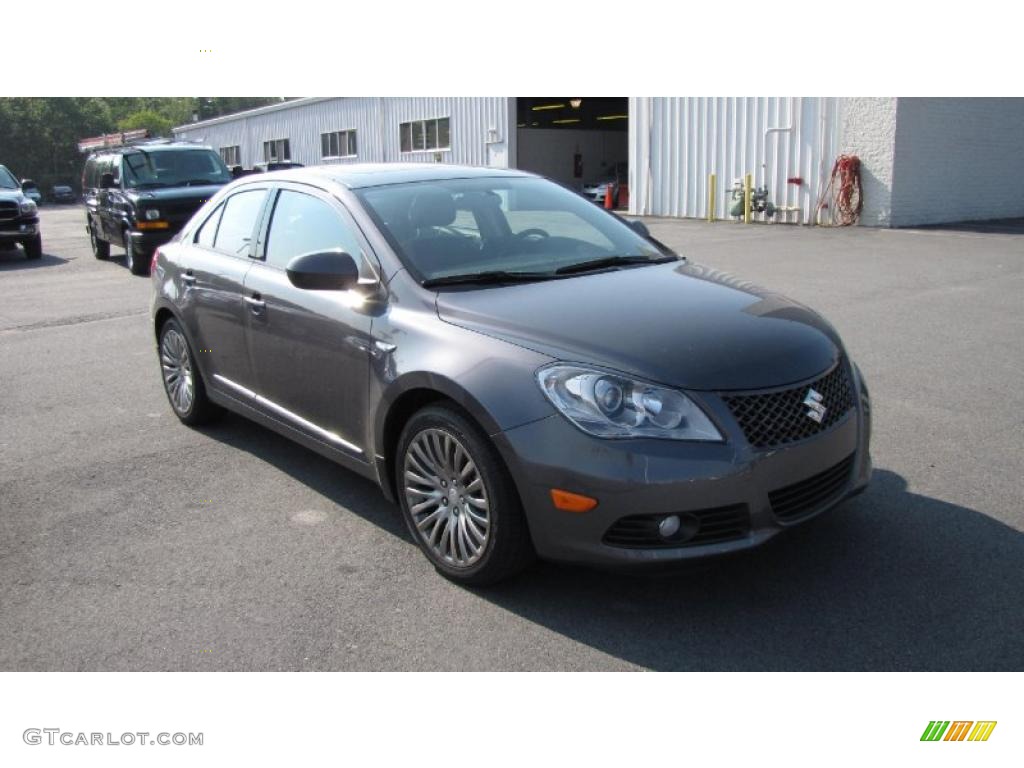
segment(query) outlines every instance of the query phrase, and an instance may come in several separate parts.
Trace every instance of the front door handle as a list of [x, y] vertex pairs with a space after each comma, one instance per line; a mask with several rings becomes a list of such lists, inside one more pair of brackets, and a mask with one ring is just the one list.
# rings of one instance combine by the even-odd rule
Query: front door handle
[[194, 274], [192, 269], [187, 269], [182, 278], [183, 282], [189, 285], [194, 285], [196, 281], [196, 277]]
[[254, 293], [253, 295], [244, 297], [245, 302], [248, 304], [252, 313], [257, 315], [262, 313], [262, 312], [265, 307], [265, 302], [261, 299], [261, 295], [258, 293]]

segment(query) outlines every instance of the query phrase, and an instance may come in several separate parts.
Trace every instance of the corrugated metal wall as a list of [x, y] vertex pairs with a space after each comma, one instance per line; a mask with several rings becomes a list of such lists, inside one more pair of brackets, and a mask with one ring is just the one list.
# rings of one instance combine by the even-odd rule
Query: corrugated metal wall
[[[811, 223], [821, 186], [827, 180], [838, 147], [839, 99], [786, 97], [735, 98], [685, 97], [674, 98], [630, 97], [630, 214], [663, 216], [706, 217], [708, 212], [708, 175], [717, 174], [716, 218], [727, 218], [731, 202], [729, 195], [734, 179], [752, 172], [755, 186], [768, 185], [770, 201], [777, 206], [800, 206], [802, 222]], [[789, 178], [802, 178], [802, 184], [786, 183]], [[779, 220], [797, 221], [795, 213]], [[772, 128], [792, 128], [787, 131], [768, 131]]]
[[450, 150], [441, 152], [441, 162], [506, 167], [511, 156], [510, 143], [514, 144], [514, 136], [509, 136], [510, 116], [515, 100], [502, 97], [468, 98], [442, 97], [396, 97], [378, 98], [340, 97], [325, 99], [304, 99], [270, 110], [260, 110], [228, 119], [182, 126], [174, 130], [178, 138], [199, 141], [217, 149], [228, 146], [240, 146], [242, 164], [247, 167], [263, 160], [263, 141], [289, 138], [292, 160], [308, 165], [321, 164], [321, 134], [333, 131], [356, 129], [357, 157], [333, 162], [436, 162], [435, 151], [400, 153], [399, 125], [410, 120], [450, 117]]

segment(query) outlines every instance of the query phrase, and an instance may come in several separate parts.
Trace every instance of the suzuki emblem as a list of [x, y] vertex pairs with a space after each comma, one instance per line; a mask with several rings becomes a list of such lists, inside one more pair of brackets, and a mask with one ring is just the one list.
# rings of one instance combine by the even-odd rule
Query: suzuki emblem
[[808, 408], [805, 415], [814, 421], [820, 424], [823, 420], [828, 409], [822, 404], [823, 396], [811, 387], [804, 399], [802, 404]]

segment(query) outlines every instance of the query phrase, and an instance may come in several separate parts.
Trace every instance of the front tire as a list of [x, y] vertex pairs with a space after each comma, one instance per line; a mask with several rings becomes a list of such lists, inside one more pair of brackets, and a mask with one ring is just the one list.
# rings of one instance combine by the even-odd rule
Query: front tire
[[149, 265], [144, 254], [135, 248], [130, 232], [126, 230], [124, 234], [125, 265], [133, 275], [144, 276], [148, 274]]
[[222, 409], [211, 401], [207, 394], [191, 348], [183, 329], [175, 319], [168, 319], [161, 328], [158, 343], [158, 351], [164, 388], [172, 409], [179, 420], [191, 427], [210, 422], [221, 415]]
[[529, 565], [535, 556], [520, 502], [511, 478], [494, 446], [480, 428], [453, 407], [431, 406], [416, 413], [405, 427], [400, 438], [395, 462], [397, 493], [407, 527], [423, 552], [440, 573], [453, 581], [467, 585], [484, 586], [511, 577]]
[[36, 236], [23, 242], [23, 246], [27, 259], [32, 260], [40, 259], [43, 254], [41, 239], [41, 235], [36, 235]]

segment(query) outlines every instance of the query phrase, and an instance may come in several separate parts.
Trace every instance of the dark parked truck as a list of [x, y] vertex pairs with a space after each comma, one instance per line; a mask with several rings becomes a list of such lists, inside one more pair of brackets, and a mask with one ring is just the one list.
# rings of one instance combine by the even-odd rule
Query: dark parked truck
[[155, 249], [173, 238], [199, 208], [224, 184], [233, 178], [219, 155], [210, 148], [189, 143], [162, 141], [148, 142], [99, 149], [90, 155], [83, 171], [83, 191], [87, 217], [87, 230], [96, 259], [108, 259], [111, 244], [124, 249], [126, 265], [134, 275], [148, 275], [150, 260]]
[[28, 259], [39, 259], [42, 254], [42, 249], [37, 204], [27, 196], [17, 178], [4, 166], [0, 164], [0, 248], [6, 248], [21, 244]]

